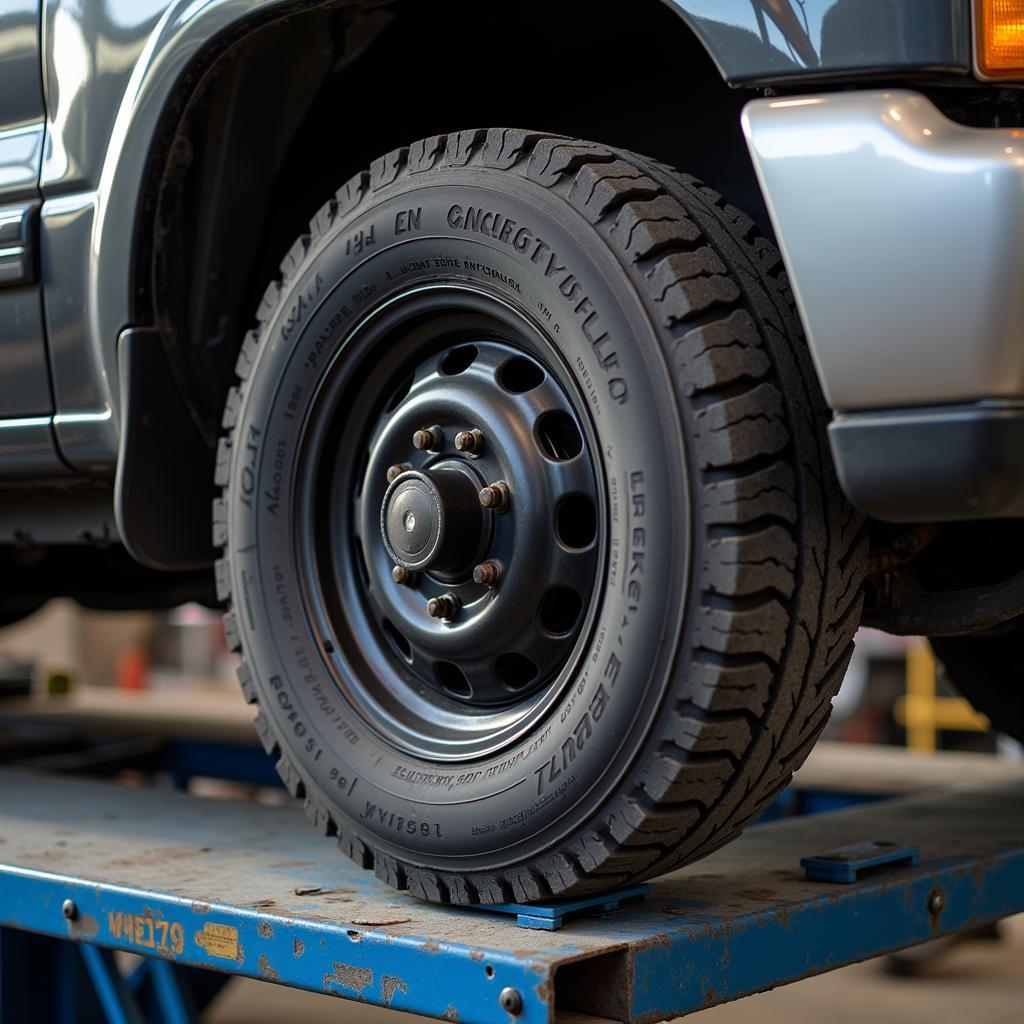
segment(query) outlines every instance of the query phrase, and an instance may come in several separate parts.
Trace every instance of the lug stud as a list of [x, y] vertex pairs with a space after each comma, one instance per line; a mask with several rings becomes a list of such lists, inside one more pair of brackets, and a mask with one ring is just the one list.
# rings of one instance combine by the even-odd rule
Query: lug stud
[[478, 564], [473, 571], [473, 578], [475, 583], [489, 587], [495, 587], [501, 578], [503, 573], [503, 567], [501, 563], [495, 560], [491, 560]]
[[455, 594], [449, 593], [430, 599], [427, 604], [427, 612], [432, 617], [447, 620], [453, 620], [458, 612], [461, 603]]
[[403, 566], [396, 564], [392, 569], [392, 577], [395, 583], [401, 585], [411, 585], [415, 580], [415, 574]]
[[433, 452], [439, 452], [442, 446], [444, 438], [441, 428], [437, 426], [432, 426], [415, 431], [412, 441], [414, 447], [418, 450], [425, 450]]
[[509, 505], [510, 497], [508, 485], [503, 481], [498, 481], [493, 484], [486, 486], [479, 493], [479, 499], [482, 506], [496, 512], [504, 512]]
[[404, 463], [390, 466], [387, 471], [387, 481], [389, 484], [395, 480], [402, 473], [412, 468], [410, 465]]
[[460, 452], [471, 455], [477, 455], [481, 453], [483, 446], [483, 436], [480, 430], [475, 428], [468, 431], [463, 431], [458, 433], [455, 438], [455, 447]]

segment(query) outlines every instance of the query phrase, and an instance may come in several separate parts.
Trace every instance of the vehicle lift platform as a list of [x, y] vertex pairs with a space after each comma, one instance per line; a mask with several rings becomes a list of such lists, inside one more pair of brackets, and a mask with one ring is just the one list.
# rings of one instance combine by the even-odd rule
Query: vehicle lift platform
[[[1024, 765], [1016, 762], [979, 780], [807, 817], [787, 818], [759, 826], [705, 860], [652, 882], [648, 898], [608, 913], [570, 917], [555, 931], [519, 927], [514, 917], [488, 910], [437, 907], [393, 890], [347, 861], [307, 824], [299, 807], [198, 797], [177, 791], [6, 768], [0, 777], [0, 955], [0, 1001], [10, 1021], [75, 1020], [74, 1014], [40, 1007], [58, 986], [36, 975], [30, 995], [18, 973], [18, 943], [46, 943], [76, 956], [111, 1021], [193, 1020], [181, 977], [240, 975], [468, 1024], [581, 1024], [592, 1019], [653, 1023], [1024, 911]], [[809, 880], [801, 860], [850, 846], [860, 850], [825, 857], [857, 877], [853, 882]], [[131, 994], [144, 968], [162, 1009], [159, 1017], [140, 1013]], [[856, 875], [865, 843], [884, 843], [903, 857]], [[141, 954], [134, 976], [111, 950]], [[19, 990], [35, 1007], [16, 1016]]]

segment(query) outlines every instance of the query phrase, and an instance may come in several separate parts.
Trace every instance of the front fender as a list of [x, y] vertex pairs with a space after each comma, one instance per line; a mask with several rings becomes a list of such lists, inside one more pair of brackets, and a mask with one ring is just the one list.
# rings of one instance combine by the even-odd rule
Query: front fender
[[969, 75], [971, 68], [971, 0], [876, 0], [664, 0], [684, 18], [712, 56], [724, 77], [732, 84], [760, 84], [899, 73], [924, 70]]
[[62, 454], [76, 469], [101, 476], [112, 471], [118, 448], [117, 337], [131, 321], [136, 216], [146, 202], [144, 183], [149, 160], [164, 117], [227, 46], [260, 23], [301, 10], [329, 5], [326, 0], [105, 0], [46, 0], [44, 7], [44, 77], [47, 100], [47, 139], [42, 171], [41, 243], [46, 312], [57, 413], [54, 424]]

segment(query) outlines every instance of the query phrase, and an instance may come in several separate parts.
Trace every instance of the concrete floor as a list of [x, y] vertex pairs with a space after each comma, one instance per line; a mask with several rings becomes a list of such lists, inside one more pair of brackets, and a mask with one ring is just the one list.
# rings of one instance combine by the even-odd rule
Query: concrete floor
[[[885, 960], [856, 965], [740, 1001], [706, 1010], [688, 1019], [704, 1024], [945, 1024], [1018, 1024], [1024, 1020], [1024, 914], [1003, 923], [1000, 942], [974, 941], [951, 948], [933, 962], [925, 974], [915, 977], [898, 977], [885, 970]], [[235, 979], [203, 1018], [203, 1024], [272, 1024], [300, 1019], [304, 1024], [413, 1024], [427, 1019], [345, 1002], [329, 996], [291, 991], [261, 982]]]

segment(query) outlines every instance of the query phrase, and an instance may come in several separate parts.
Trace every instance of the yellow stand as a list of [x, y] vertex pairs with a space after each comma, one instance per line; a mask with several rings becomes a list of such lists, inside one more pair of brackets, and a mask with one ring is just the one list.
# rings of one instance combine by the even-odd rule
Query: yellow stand
[[906, 657], [906, 695], [897, 701], [894, 710], [895, 720], [906, 729], [907, 747], [917, 753], [931, 753], [937, 749], [937, 737], [941, 730], [983, 732], [989, 730], [989, 721], [982, 715], [978, 714], [965, 698], [938, 696], [936, 683], [937, 671], [936, 660], [926, 640], [914, 638], [909, 644]]

